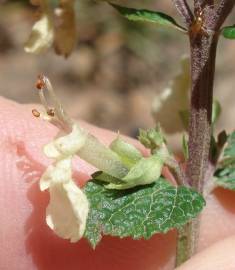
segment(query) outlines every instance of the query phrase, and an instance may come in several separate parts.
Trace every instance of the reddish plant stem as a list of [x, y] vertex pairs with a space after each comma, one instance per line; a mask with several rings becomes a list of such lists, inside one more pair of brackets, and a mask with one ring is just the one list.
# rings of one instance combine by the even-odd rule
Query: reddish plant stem
[[188, 27], [192, 24], [194, 17], [191, 10], [190, 9], [188, 4], [186, 0], [172, 0], [172, 2], [173, 2], [175, 6], [185, 23]]
[[[216, 51], [220, 27], [227, 17], [235, 4], [235, 0], [221, 0], [218, 6], [213, 9], [206, 10], [201, 18], [199, 26], [197, 17], [189, 29], [189, 33], [191, 56], [191, 101], [190, 112], [189, 135], [189, 159], [186, 170], [186, 173], [189, 183], [200, 192], [202, 192], [205, 175], [208, 167], [210, 149], [211, 135], [211, 121], [213, 97], [213, 88], [215, 68]], [[195, 0], [194, 5], [203, 4], [203, 0]]]
[[[218, 37], [216, 34], [209, 35], [201, 31], [195, 33], [193, 25], [189, 33], [191, 52], [191, 81], [192, 79], [191, 92], [190, 123], [189, 130], [189, 159], [187, 163], [186, 173], [189, 184], [194, 187], [197, 191], [202, 192], [204, 181], [209, 164], [210, 145], [211, 135], [211, 122], [213, 93], [213, 86], [215, 67], [216, 50]], [[196, 252], [200, 225], [200, 216], [199, 216], [187, 224], [186, 224], [182, 230], [178, 232], [176, 263], [177, 266], [181, 264], [192, 256]]]
[[203, 14], [203, 9], [207, 6], [208, 6], [212, 7], [214, 4], [214, 0], [194, 0], [194, 13], [196, 14], [202, 12]]
[[215, 10], [215, 13], [213, 17], [213, 20], [211, 20], [211, 25], [207, 25], [215, 29], [219, 29], [225, 21], [228, 16], [232, 10], [235, 4], [235, 0], [220, 0], [220, 1], [218, 5]]
[[[213, 88], [215, 68], [216, 51], [218, 39], [218, 34], [215, 33], [217, 32], [209, 33], [204, 32], [203, 29], [195, 33], [193, 25], [189, 33], [191, 54], [191, 97], [190, 112], [189, 135], [189, 159], [187, 163], [186, 173], [189, 184], [197, 190], [197, 191], [202, 193], [205, 181], [205, 177], [209, 166], [211, 135], [211, 125], [213, 97]], [[186, 228], [187, 240], [187, 244], [186, 248], [188, 253], [187, 256], [189, 258], [196, 252], [199, 234], [200, 222], [200, 215], [190, 222]]]
[[191, 106], [190, 113], [189, 136], [189, 159], [186, 171], [187, 177], [191, 185], [196, 188], [199, 192], [202, 192], [204, 177], [208, 166], [210, 146], [211, 136], [211, 121], [213, 97], [213, 87], [215, 67], [216, 50], [217, 44], [218, 36], [214, 34], [210, 35], [200, 32], [198, 33], [190, 32], [191, 60], [191, 79], [192, 83], [191, 88]]
[[[207, 185], [206, 178], [210, 169], [210, 163], [211, 123], [213, 96], [213, 88], [215, 68], [216, 51], [220, 28], [223, 23], [231, 11], [235, 4], [235, 0], [221, 0], [219, 4], [215, 6], [211, 6], [215, 2], [212, 0], [194, 0], [194, 5], [195, 19], [191, 19], [190, 11], [186, 12], [180, 12], [182, 16], [188, 24], [191, 56], [191, 97], [190, 112], [189, 135], [189, 159], [186, 168], [186, 172], [187, 182], [198, 191], [202, 193]], [[178, 235], [176, 260], [176, 264], [179, 265], [189, 258], [196, 252], [200, 225], [200, 216], [199, 216], [183, 227], [182, 231], [178, 231]], [[176, 0], [175, 4], [178, 11], [183, 11], [188, 10], [188, 6], [187, 1]]]

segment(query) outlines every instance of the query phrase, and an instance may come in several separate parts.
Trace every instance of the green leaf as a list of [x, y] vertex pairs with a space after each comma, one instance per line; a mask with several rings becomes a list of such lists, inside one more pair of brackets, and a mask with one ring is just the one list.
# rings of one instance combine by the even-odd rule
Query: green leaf
[[228, 26], [223, 28], [222, 31], [223, 38], [224, 37], [228, 39], [235, 39], [235, 25], [231, 25], [233, 26]]
[[140, 10], [117, 5], [115, 4], [111, 4], [118, 12], [126, 18], [133, 21], [139, 21], [155, 23], [161, 26], [165, 27], [169, 27], [185, 32], [187, 31], [184, 28], [177, 24], [175, 20], [171, 17], [161, 12], [158, 12], [144, 9]]
[[215, 124], [218, 120], [221, 114], [221, 111], [222, 109], [220, 104], [219, 101], [214, 99], [213, 101], [212, 114], [212, 124]]
[[230, 158], [235, 158], [235, 131], [228, 137], [227, 144], [227, 145], [224, 151], [224, 156]]
[[235, 190], [235, 168], [228, 168], [230, 167], [222, 169], [216, 171], [216, 176], [215, 181], [217, 185], [222, 187], [226, 189]]
[[218, 170], [216, 170], [215, 175], [215, 181], [217, 185], [231, 190], [235, 190], [235, 131], [229, 135], [227, 139], [227, 144], [224, 150], [224, 151], [221, 162], [220, 162]]
[[189, 156], [188, 143], [188, 139], [187, 141], [186, 136], [187, 135], [183, 134], [182, 141], [182, 147], [183, 153], [185, 160], [188, 160]]
[[129, 237], [136, 239], [142, 238], [147, 239], [159, 232], [164, 233], [173, 228], [178, 228], [185, 224], [191, 219], [195, 217], [202, 209], [205, 204], [203, 197], [200, 194], [193, 190], [182, 186], [178, 187], [173, 186], [163, 178], [159, 178], [154, 184], [123, 191], [111, 190], [107, 190], [101, 182], [95, 181], [89, 181], [84, 188], [85, 192], [90, 204], [90, 210], [87, 221], [85, 236], [94, 248], [99, 242], [103, 235], [119, 236], [120, 238]]
[[218, 135], [217, 144], [220, 149], [222, 149], [226, 143], [228, 139], [228, 136], [225, 130], [222, 130]]
[[211, 160], [216, 162], [216, 161], [218, 157], [219, 152], [218, 143], [217, 143], [215, 138], [214, 135], [211, 135], [210, 150]]

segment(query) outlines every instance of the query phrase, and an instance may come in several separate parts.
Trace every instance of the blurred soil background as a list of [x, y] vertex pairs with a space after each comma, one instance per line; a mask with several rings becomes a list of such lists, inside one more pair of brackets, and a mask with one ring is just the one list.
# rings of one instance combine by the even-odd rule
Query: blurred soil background
[[[35, 103], [39, 102], [34, 86], [37, 75], [42, 72], [49, 77], [58, 94], [63, 100], [71, 114], [75, 117], [80, 118], [96, 125], [126, 134], [135, 136], [139, 127], [145, 128], [153, 126], [154, 122], [151, 115], [151, 105], [154, 98], [161, 93], [175, 74], [179, 73], [181, 55], [190, 53], [187, 37], [169, 30], [163, 32], [154, 25], [142, 23], [133, 23], [121, 18], [113, 8], [104, 3], [98, 3], [88, 0], [77, 0], [77, 23], [78, 39], [76, 49], [68, 59], [56, 55], [52, 49], [46, 53], [38, 56], [25, 53], [23, 49], [24, 44], [28, 37], [35, 19], [35, 8], [30, 5], [28, 1], [6, 1], [0, 0], [1, 4], [0, 13], [0, 95], [22, 103]], [[218, 49], [215, 89], [215, 95], [224, 108], [218, 129], [225, 128], [229, 130], [234, 129], [235, 107], [234, 93], [235, 87], [235, 41], [231, 41], [221, 38]], [[170, 0], [124, 1], [118, 3], [138, 8], [152, 8], [175, 17], [178, 22], [182, 23], [175, 10]], [[233, 12], [228, 23], [235, 23], [235, 13]]]

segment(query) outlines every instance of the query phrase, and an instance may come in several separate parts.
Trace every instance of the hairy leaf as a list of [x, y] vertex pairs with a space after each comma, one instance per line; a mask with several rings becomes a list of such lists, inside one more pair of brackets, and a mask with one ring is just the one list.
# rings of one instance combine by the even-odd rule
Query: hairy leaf
[[235, 168], [223, 168], [225, 169], [217, 170], [216, 173], [216, 180], [215, 180], [217, 185], [227, 189], [234, 190], [235, 190]]
[[228, 138], [228, 142], [227, 146], [224, 151], [224, 156], [226, 157], [235, 159], [235, 130]]
[[161, 12], [159, 12], [148, 10], [142, 9], [142, 10], [124, 7], [125, 6], [120, 6], [115, 4], [111, 4], [119, 13], [128, 19], [134, 21], [139, 21], [155, 23], [161, 26], [166, 27], [170, 27], [185, 32], [185, 29], [176, 23], [176, 22], [173, 18], [168, 15]]
[[228, 26], [223, 28], [222, 31], [223, 38], [224, 37], [228, 39], [235, 39], [235, 25], [231, 25], [233, 26]]
[[228, 189], [235, 190], [235, 131], [229, 136], [228, 137], [227, 142], [227, 146], [225, 147], [222, 159], [220, 163], [219, 169], [215, 172], [215, 178], [216, 184], [223, 187]]
[[131, 237], [135, 239], [143, 238], [147, 239], [159, 231], [165, 233], [170, 229], [180, 227], [196, 216], [202, 209], [205, 204], [203, 197], [194, 190], [184, 187], [175, 187], [161, 177], [153, 184], [138, 188], [123, 191], [111, 190], [107, 190], [101, 182], [97, 181], [89, 181], [85, 187], [84, 190], [90, 203], [90, 210], [87, 221], [85, 236], [94, 248], [99, 242], [103, 235], [109, 235], [122, 237]]

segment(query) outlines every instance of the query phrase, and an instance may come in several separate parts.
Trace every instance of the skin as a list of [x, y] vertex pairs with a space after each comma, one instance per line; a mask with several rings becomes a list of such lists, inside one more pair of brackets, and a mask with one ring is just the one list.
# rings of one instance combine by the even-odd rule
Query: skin
[[[32, 116], [31, 111], [36, 106], [30, 105], [20, 105], [8, 100], [0, 98], [0, 196], [0, 269], [7, 270], [23, 270], [28, 269], [51, 270], [55, 269], [60, 270], [66, 269], [73, 270], [77, 269], [82, 270], [118, 270], [122, 269], [135, 270], [167, 270], [173, 269], [175, 248], [175, 230], [163, 235], [156, 235], [147, 241], [142, 240], [134, 241], [128, 238], [120, 239], [105, 236], [94, 252], [84, 239], [73, 245], [66, 240], [58, 238], [45, 224], [45, 210], [49, 199], [48, 192], [40, 192], [38, 185], [39, 178], [50, 162], [42, 153], [42, 146], [52, 140], [57, 133], [56, 128]], [[207, 205], [202, 214], [202, 221], [198, 253], [177, 270], [190, 270], [197, 269], [204, 270], [221, 269], [226, 270], [235, 269], [235, 258], [234, 254], [235, 238], [235, 196], [234, 192], [218, 189], [207, 198]], [[96, 169], [77, 158], [74, 163], [74, 177], [79, 185], [83, 185], [88, 180], [90, 174]], [[109, 144], [116, 135], [109, 131], [100, 129], [85, 123], [80, 123], [103, 142]], [[147, 153], [137, 142], [129, 139], [143, 151]]]

